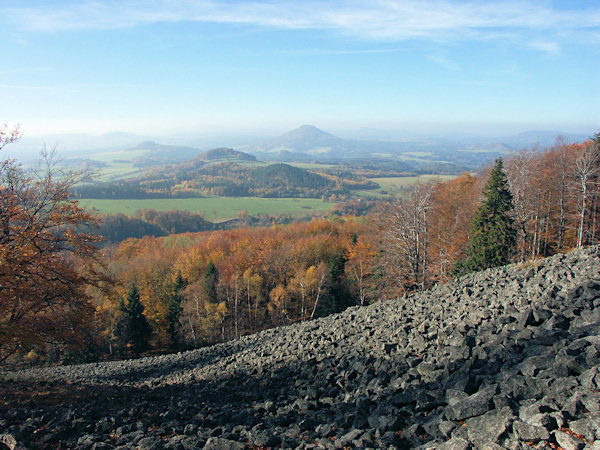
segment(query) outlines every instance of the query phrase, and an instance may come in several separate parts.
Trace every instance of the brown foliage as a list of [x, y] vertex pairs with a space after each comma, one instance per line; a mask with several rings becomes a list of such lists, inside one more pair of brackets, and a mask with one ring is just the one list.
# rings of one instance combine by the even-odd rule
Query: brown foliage
[[101, 282], [101, 278], [93, 267], [97, 259], [97, 251], [94, 243], [99, 239], [77, 230], [94, 222], [93, 218], [69, 198], [69, 189], [88, 175], [82, 172], [72, 173], [59, 173], [55, 168], [52, 153], [44, 153], [44, 165], [30, 177], [10, 159], [0, 164], [0, 360], [15, 352], [44, 347], [47, 343], [63, 343], [76, 344], [81, 342], [82, 333], [94, 311], [86, 292], [87, 285]]

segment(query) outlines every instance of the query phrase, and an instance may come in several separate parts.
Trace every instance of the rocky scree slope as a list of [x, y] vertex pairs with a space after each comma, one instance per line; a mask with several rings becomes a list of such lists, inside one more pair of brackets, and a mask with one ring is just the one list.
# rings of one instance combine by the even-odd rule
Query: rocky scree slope
[[600, 249], [595, 247], [521, 266], [514, 265], [473, 274], [422, 293], [361, 308], [356, 307], [322, 319], [263, 332], [220, 345], [184, 353], [126, 361], [48, 368], [4, 374], [4, 384], [32, 383], [54, 393], [68, 388], [76, 393], [57, 400], [39, 398], [34, 402], [0, 401], [0, 434], [9, 447], [146, 448], [389, 448], [528, 448], [600, 449]]

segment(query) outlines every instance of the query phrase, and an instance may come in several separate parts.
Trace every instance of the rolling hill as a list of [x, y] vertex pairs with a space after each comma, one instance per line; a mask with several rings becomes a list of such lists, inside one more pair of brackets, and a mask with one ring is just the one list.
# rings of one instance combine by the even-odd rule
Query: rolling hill
[[220, 147], [206, 151], [197, 156], [196, 159], [200, 160], [213, 161], [217, 160], [240, 161], [256, 161], [256, 157], [252, 155], [243, 152], [237, 151], [231, 148]]

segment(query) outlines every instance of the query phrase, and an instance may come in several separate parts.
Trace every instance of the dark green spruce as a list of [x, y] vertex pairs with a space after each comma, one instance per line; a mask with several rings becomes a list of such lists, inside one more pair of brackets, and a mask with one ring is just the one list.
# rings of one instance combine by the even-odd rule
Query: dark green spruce
[[473, 219], [470, 231], [471, 237], [467, 253], [467, 259], [463, 262], [459, 262], [455, 268], [455, 274], [460, 275], [508, 264], [516, 241], [516, 231], [512, 217], [513, 205], [513, 199], [503, 167], [503, 161], [500, 157], [495, 163], [483, 192], [484, 198]]
[[150, 348], [149, 340], [151, 336], [152, 332], [151, 328], [144, 314], [144, 307], [141, 303], [138, 288], [133, 282], [127, 296], [126, 302], [122, 299], [120, 305], [122, 316], [118, 328], [118, 332], [123, 343], [130, 346], [132, 351], [136, 356]]
[[181, 306], [183, 299], [181, 291], [184, 287], [184, 282], [180, 272], [178, 273], [175, 281], [167, 283], [166, 287], [165, 285], [168, 308], [167, 320], [168, 326], [167, 330], [170, 338], [171, 349], [174, 350], [178, 349], [180, 345], [180, 331], [181, 325], [179, 320], [182, 310], [182, 306]]

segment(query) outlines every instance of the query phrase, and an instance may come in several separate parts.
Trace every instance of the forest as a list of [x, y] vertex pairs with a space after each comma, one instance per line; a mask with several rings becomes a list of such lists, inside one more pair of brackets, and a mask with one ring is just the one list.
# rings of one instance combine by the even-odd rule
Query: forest
[[[511, 262], [533, 265], [536, 258], [599, 242], [600, 224], [599, 203], [600, 197], [600, 135], [579, 144], [566, 144], [559, 139], [553, 147], [541, 150], [527, 149], [501, 160], [476, 175], [465, 173], [451, 180], [420, 183], [396, 199], [369, 206], [367, 215], [352, 215], [352, 204], [329, 217], [282, 225], [177, 233], [179, 229], [166, 227], [155, 211], [143, 220], [168, 236], [133, 238], [99, 248], [98, 237], [83, 231], [80, 224], [94, 222], [94, 217], [82, 210], [68, 192], [86, 176], [78, 173], [56, 182], [50, 169], [29, 180], [10, 160], [2, 165], [2, 217], [0, 290], [2, 330], [0, 334], [1, 358], [21, 353], [29, 362], [98, 360], [185, 349], [208, 345], [266, 329], [331, 314], [353, 305], [363, 305], [425, 289], [461, 274]], [[192, 216], [187, 218], [201, 228], [208, 225]], [[11, 135], [5, 133], [2, 144], [10, 143]], [[360, 202], [355, 201], [354, 210], [360, 212]], [[175, 222], [185, 223], [183, 214]]]

